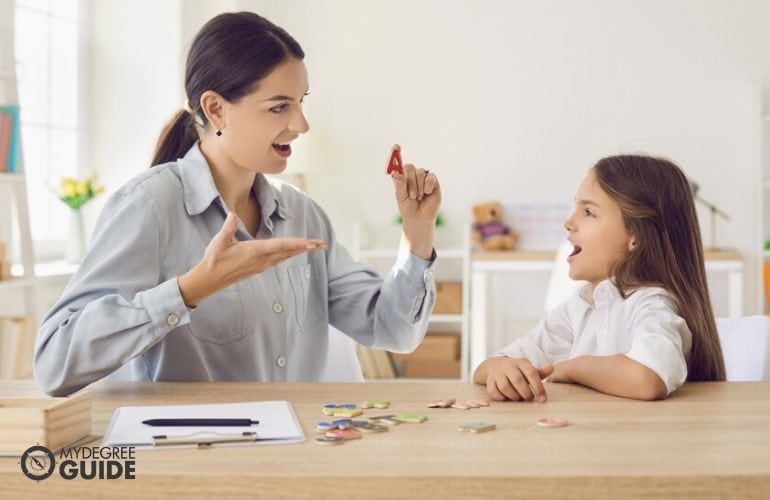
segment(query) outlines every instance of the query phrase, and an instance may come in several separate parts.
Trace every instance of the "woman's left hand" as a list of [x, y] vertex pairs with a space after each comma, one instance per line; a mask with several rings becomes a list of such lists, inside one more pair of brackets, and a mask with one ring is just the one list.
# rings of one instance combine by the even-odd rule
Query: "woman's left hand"
[[441, 193], [440, 186], [437, 176], [433, 173], [423, 169], [417, 169], [413, 164], [405, 164], [403, 175], [393, 171], [391, 175], [394, 182], [396, 200], [403, 220], [403, 232], [411, 252], [427, 260], [431, 259], [433, 248], [433, 237], [435, 230], [435, 223], [441, 201]]

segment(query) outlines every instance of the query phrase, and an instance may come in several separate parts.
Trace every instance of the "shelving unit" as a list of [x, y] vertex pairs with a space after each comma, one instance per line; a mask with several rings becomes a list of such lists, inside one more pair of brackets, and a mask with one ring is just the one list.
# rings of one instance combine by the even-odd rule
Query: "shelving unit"
[[[0, 319], [12, 322], [15, 326], [16, 333], [14, 339], [10, 377], [15, 378], [24, 378], [32, 373], [28, 364], [31, 360], [35, 327], [40, 316], [38, 308], [37, 293], [38, 282], [35, 277], [35, 270], [26, 183], [23, 173], [23, 162], [20, 150], [19, 172], [9, 173], [0, 173], [0, 213], [9, 214], [13, 211], [16, 215], [15, 224], [18, 232], [22, 270], [19, 277], [0, 283]], [[13, 2], [2, 4], [0, 15], [0, 45], [7, 49], [0, 53], [0, 105], [18, 104], [17, 84], [15, 73], [13, 23], [6, 22], [13, 19]], [[9, 255], [12, 255], [12, 228], [14, 221], [7, 215], [8, 226], [0, 227], [0, 240], [4, 240], [9, 250]], [[0, 365], [7, 361], [2, 359]]]
[[[441, 381], [468, 381], [468, 368], [470, 360], [470, 260], [470, 232], [467, 228], [462, 240], [462, 244], [445, 248], [437, 247], [436, 252], [440, 263], [449, 260], [459, 261], [461, 265], [461, 277], [460, 281], [462, 286], [461, 309], [460, 314], [432, 314], [429, 320], [429, 324], [456, 325], [460, 327], [460, 372], [458, 378], [397, 378], [397, 379], [411, 382], [418, 381], [434, 382]], [[373, 246], [366, 245], [364, 236], [365, 226], [359, 223], [354, 226], [354, 241], [351, 251], [354, 258], [373, 265], [377, 263], [381, 265], [393, 266], [398, 253], [398, 241], [394, 241], [392, 248], [382, 248], [380, 241]], [[392, 377], [379, 379], [366, 379], [373, 381], [393, 381]], [[436, 282], [443, 281], [442, 276], [436, 275]]]
[[770, 240], [770, 92], [766, 93], [764, 105], [764, 111], [761, 122], [762, 144], [762, 150], [759, 188], [760, 210], [760, 238], [759, 242], [761, 246], [760, 268], [760, 275], [758, 295], [760, 302], [758, 309], [761, 313], [766, 314], [770, 313], [770, 283], [766, 282], [767, 278], [763, 268], [770, 263], [770, 250], [764, 248], [765, 241]]

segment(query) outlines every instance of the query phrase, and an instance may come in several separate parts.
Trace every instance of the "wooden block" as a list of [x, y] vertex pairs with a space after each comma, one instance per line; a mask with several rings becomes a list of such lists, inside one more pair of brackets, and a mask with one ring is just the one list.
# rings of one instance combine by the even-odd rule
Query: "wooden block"
[[436, 302], [433, 311], [434, 314], [460, 314], [462, 311], [462, 282], [436, 282]]
[[8, 398], [0, 400], [0, 455], [20, 455], [27, 448], [38, 443], [47, 447], [53, 451], [91, 434], [91, 397], [86, 391], [66, 398], [57, 397], [25, 398]]

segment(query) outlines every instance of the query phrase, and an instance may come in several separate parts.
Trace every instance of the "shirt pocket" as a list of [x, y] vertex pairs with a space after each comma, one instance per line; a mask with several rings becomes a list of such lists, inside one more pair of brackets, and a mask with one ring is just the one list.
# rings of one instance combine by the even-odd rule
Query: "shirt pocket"
[[244, 327], [243, 305], [239, 285], [235, 284], [207, 298], [196, 308], [190, 312], [189, 330], [194, 337], [204, 342], [220, 345], [231, 343], [245, 337]]
[[315, 302], [311, 300], [314, 287], [317, 294], [318, 283], [313, 282], [315, 277], [312, 267], [312, 262], [299, 265], [291, 266], [287, 267], [287, 271], [295, 305], [295, 319], [301, 332], [304, 333], [306, 325], [312, 324], [320, 319], [324, 316], [324, 311]]

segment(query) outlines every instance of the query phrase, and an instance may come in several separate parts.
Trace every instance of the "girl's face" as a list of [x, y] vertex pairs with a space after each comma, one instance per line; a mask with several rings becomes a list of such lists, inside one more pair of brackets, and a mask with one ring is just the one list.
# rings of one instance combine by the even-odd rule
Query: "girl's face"
[[225, 120], [222, 136], [212, 138], [219, 143], [235, 165], [246, 170], [267, 173], [279, 173], [283, 171], [292, 152], [291, 142], [310, 129], [302, 109], [303, 99], [308, 90], [308, 78], [305, 66], [301, 60], [289, 58], [260, 81], [255, 91], [247, 95], [236, 103], [224, 103], [223, 109]]
[[565, 222], [568, 240], [573, 244], [574, 248], [568, 259], [570, 269], [569, 274], [571, 279], [589, 281], [595, 285], [609, 277], [609, 271], [612, 264], [635, 246], [634, 237], [626, 230], [620, 208], [600, 187], [592, 168], [580, 184], [577, 192], [575, 210]]

